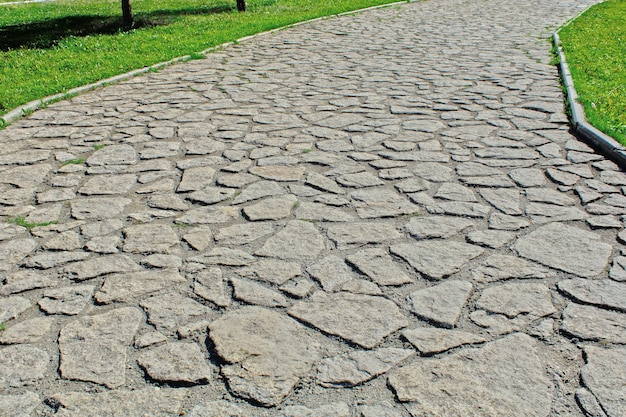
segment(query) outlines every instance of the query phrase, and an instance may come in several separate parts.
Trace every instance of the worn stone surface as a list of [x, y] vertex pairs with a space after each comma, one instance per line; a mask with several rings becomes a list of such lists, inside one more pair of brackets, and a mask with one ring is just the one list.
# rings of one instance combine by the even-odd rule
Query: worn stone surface
[[62, 328], [59, 336], [60, 364], [59, 369], [62, 377], [68, 379], [92, 382], [114, 388], [124, 385], [125, 380], [127, 348], [131, 343], [143, 317], [141, 311], [133, 307], [124, 307], [105, 313], [93, 316], [82, 317]]
[[204, 355], [196, 343], [189, 343], [182, 342], [178, 343], [169, 343], [144, 352], [139, 356], [138, 361], [139, 365], [144, 368], [149, 377], [158, 381], [169, 382], [196, 383], [207, 381], [211, 378], [211, 372], [205, 361]]
[[407, 299], [411, 311], [420, 317], [446, 327], [454, 327], [461, 315], [461, 311], [468, 299], [473, 288], [472, 284], [466, 281], [461, 281], [453, 280], [420, 290], [411, 293]]
[[236, 395], [256, 401], [267, 406], [278, 404], [287, 396], [302, 377], [307, 374], [320, 355], [317, 345], [307, 329], [293, 320], [274, 311], [258, 307], [244, 307], [228, 313], [211, 323], [209, 327], [209, 336], [218, 354], [226, 363], [222, 368], [222, 374], [227, 378], [230, 388]]
[[372, 348], [379, 344], [385, 337], [408, 324], [407, 320], [395, 303], [382, 297], [345, 293], [337, 293], [328, 295], [322, 292], [317, 292], [309, 300], [301, 301], [288, 310], [289, 314], [327, 333], [336, 335], [365, 348]]
[[31, 416], [35, 409], [41, 402], [40, 396], [30, 391], [24, 392], [26, 393], [14, 395], [0, 395], [0, 408], [6, 416], [27, 417]]
[[0, 382], [0, 386], [4, 389], [11, 387], [18, 387], [34, 385], [46, 377], [50, 363], [50, 357], [49, 353], [35, 346], [26, 344], [20, 344], [0, 349]]
[[[600, 0], [483, 0], [479, 2], [439, 1], [410, 3], [312, 22], [208, 52], [204, 59], [187, 61], [50, 104], [0, 129], [0, 317], [0, 342], [9, 347], [31, 345], [50, 354], [44, 377], [31, 385], [4, 389], [2, 395], [37, 394], [42, 401], [30, 415], [197, 415], [379, 417], [454, 415], [455, 411], [436, 409], [430, 395], [405, 407], [381, 377], [338, 390], [318, 386], [314, 367], [326, 359], [390, 348], [411, 348], [401, 329], [431, 329], [432, 348], [422, 335], [419, 363], [473, 351], [470, 334], [483, 337], [487, 347], [513, 331], [534, 337], [554, 386], [549, 415], [580, 417], [602, 409], [600, 398], [577, 378], [585, 360], [575, 345], [619, 348], [624, 312], [621, 287], [626, 281], [626, 175], [571, 134], [564, 111], [562, 89], [545, 40], [551, 31]], [[209, 325], [240, 310], [271, 312], [277, 323], [292, 323], [298, 332], [273, 333], [278, 326], [264, 324], [268, 336], [252, 340], [269, 354], [236, 364], [224, 360], [207, 337]], [[212, 373], [207, 379], [173, 381], [175, 372], [153, 378], [136, 360], [162, 346], [196, 343]], [[59, 335], [74, 322], [89, 321], [121, 308], [139, 308], [137, 336], [120, 343], [89, 335], [72, 351]], [[493, 404], [502, 416], [542, 415], [532, 408], [540, 383], [524, 396], [525, 410], [508, 411], [500, 399], [471, 402], [456, 415], [488, 415]], [[284, 367], [271, 345], [287, 346], [294, 339], [316, 350], [299, 369], [299, 352]], [[434, 294], [445, 281], [473, 283], [469, 299], [452, 291]], [[453, 390], [490, 381], [456, 378], [445, 403], [466, 404]], [[184, 402], [162, 402], [145, 388], [159, 385], [164, 392], [185, 392]], [[157, 366], [174, 370], [178, 355], [163, 353]], [[430, 301], [417, 305], [406, 298], [421, 291], [434, 293]], [[71, 357], [86, 380], [64, 376]], [[49, 396], [85, 392], [63, 403]], [[307, 312], [306, 320], [288, 314], [297, 308]], [[239, 332], [233, 346], [257, 331]]]
[[575, 227], [557, 223], [552, 223], [541, 227], [519, 239], [514, 246], [517, 252], [523, 257], [533, 260], [550, 267], [585, 277], [595, 276], [601, 273], [605, 268], [612, 250], [612, 246], [601, 241], [599, 236]]
[[428, 240], [411, 243], [392, 245], [390, 248], [391, 253], [397, 255], [405, 260], [414, 268], [419, 272], [427, 277], [435, 279], [441, 279], [461, 270], [470, 260], [482, 254], [483, 250], [481, 247], [464, 243], [453, 241], [432, 241]]
[[54, 394], [50, 398], [60, 406], [55, 415], [66, 417], [74, 417], [90, 415], [102, 415], [106, 413], [112, 417], [119, 417], [147, 415], [159, 416], [164, 415], [175, 415], [180, 413], [183, 401], [187, 393], [187, 389], [180, 389], [148, 387], [138, 390], [116, 390], [99, 393], [68, 392]]
[[[417, 360], [390, 375], [389, 381], [399, 400], [405, 402], [412, 416], [431, 415], [467, 416], [479, 411], [482, 416], [546, 416], [550, 415], [553, 387], [551, 381], [545, 371], [537, 343], [527, 335], [518, 333], [490, 343], [481, 348], [465, 350], [442, 359]], [[457, 401], [449, 401], [449, 395], [454, 395]]]
[[582, 305], [574, 303], [568, 303], [567, 307], [563, 310], [562, 319], [561, 330], [575, 337], [585, 340], [596, 340], [622, 344], [626, 343], [626, 324], [623, 313], [600, 309], [592, 306]]
[[607, 417], [616, 417], [622, 415], [626, 412], [626, 405], [623, 400], [626, 393], [626, 377], [623, 371], [623, 365], [626, 360], [626, 349], [617, 347], [609, 349], [590, 346], [586, 346], [584, 350], [586, 363], [582, 368], [580, 374], [582, 383], [593, 395], [605, 413]]
[[350, 387], [360, 384], [376, 377], [386, 372], [394, 366], [415, 354], [413, 350], [408, 349], [390, 348], [381, 348], [365, 352], [359, 351], [344, 355], [335, 357], [327, 358], [321, 361], [317, 368], [317, 378], [320, 385], [327, 387]]

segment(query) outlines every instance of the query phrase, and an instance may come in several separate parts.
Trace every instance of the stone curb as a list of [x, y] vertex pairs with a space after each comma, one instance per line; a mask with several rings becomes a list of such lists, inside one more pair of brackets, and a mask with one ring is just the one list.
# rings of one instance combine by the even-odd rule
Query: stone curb
[[[4, 115], [0, 117], [0, 121], [7, 125], [44, 106], [102, 87], [120, 82], [146, 73], [151, 71], [158, 70], [177, 63], [192, 60], [192, 55], [186, 55], [171, 60], [158, 63], [89, 84], [71, 89], [64, 93], [60, 93], [35, 100], [20, 106], [8, 112]], [[242, 43], [258, 37], [268, 35], [286, 29], [303, 25], [330, 18], [334, 18], [397, 5], [415, 2], [421, 0], [406, 0], [360, 9], [316, 18], [290, 24], [267, 31], [247, 36], [203, 50], [199, 54], [206, 55], [210, 53], [238, 43]]]
[[563, 51], [560, 43], [560, 39], [556, 31], [553, 35], [553, 43], [557, 49], [560, 63], [559, 68], [567, 96], [567, 103], [571, 113], [571, 121], [574, 134], [596, 149], [604, 155], [618, 164], [621, 168], [626, 170], [626, 148], [611, 137], [598, 130], [587, 122], [583, 106], [578, 101], [578, 95], [575, 89], [574, 83]]

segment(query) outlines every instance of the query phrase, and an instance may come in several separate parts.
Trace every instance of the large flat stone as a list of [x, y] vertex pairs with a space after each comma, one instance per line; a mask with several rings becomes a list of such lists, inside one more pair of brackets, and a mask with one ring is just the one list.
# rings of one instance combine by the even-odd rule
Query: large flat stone
[[512, 282], [486, 288], [482, 293], [480, 298], [476, 301], [476, 307], [487, 311], [491, 313], [502, 314], [509, 318], [513, 318], [522, 315], [531, 320], [550, 315], [557, 312], [552, 303], [552, 296], [549, 288], [544, 284], [533, 282]]
[[602, 307], [619, 310], [626, 313], [626, 283], [618, 282], [609, 279], [597, 280], [592, 280], [581, 278], [574, 278], [568, 280], [562, 281], [557, 284], [560, 291], [577, 300], [583, 303], [596, 305]]
[[32, 345], [25, 344], [11, 346], [0, 349], [0, 388], [18, 387], [34, 385], [45, 378], [51, 359], [49, 354], [45, 351]]
[[261, 248], [254, 253], [258, 256], [273, 257], [281, 259], [292, 260], [315, 259], [318, 255], [325, 247], [325, 240], [315, 226], [308, 222], [297, 220], [293, 220], [288, 223], [286, 227], [273, 236], [269, 238]]
[[364, 249], [346, 258], [349, 263], [353, 265], [361, 272], [366, 275], [379, 285], [401, 285], [409, 283], [413, 281], [409, 276], [405, 274], [399, 266], [393, 261], [391, 257], [385, 249], [378, 247], [372, 248]]
[[244, 307], [225, 314], [210, 324], [209, 335], [217, 353], [227, 364], [222, 366], [222, 374], [226, 377], [230, 389], [235, 395], [250, 399], [266, 406], [278, 405], [289, 394], [302, 377], [308, 373], [313, 365], [320, 357], [317, 345], [308, 330], [294, 320], [274, 311], [259, 307]]
[[124, 307], [94, 316], [87, 316], [70, 323], [61, 329], [59, 338], [60, 362], [59, 369], [62, 377], [68, 379], [92, 382], [112, 388], [120, 387], [125, 384], [126, 358], [127, 349], [131, 344], [137, 330], [144, 317], [142, 311], [133, 307]]
[[626, 363], [626, 348], [620, 348], [616, 347], [609, 349], [601, 348], [593, 346], [584, 347], [586, 364], [582, 368], [580, 374], [583, 385], [590, 391], [601, 406], [607, 417], [618, 417], [626, 415], [626, 378], [624, 367]]
[[529, 279], [533, 278], [544, 279], [556, 276], [556, 272], [539, 265], [530, 262], [518, 257], [509, 255], [493, 254], [485, 260], [483, 264], [473, 270], [472, 275], [473, 279], [479, 282], [489, 282], [512, 279]]
[[176, 342], [172, 343], [168, 343], [146, 351], [141, 354], [138, 359], [139, 364], [153, 380], [166, 382], [193, 383], [207, 382], [211, 377], [211, 371], [205, 361], [204, 355], [197, 344], [192, 342]]
[[360, 346], [370, 349], [381, 343], [385, 337], [408, 324], [406, 317], [401, 313], [397, 305], [391, 301], [381, 297], [366, 295], [346, 293], [334, 293], [329, 295], [322, 292], [317, 292], [308, 300], [302, 301], [293, 306], [287, 313], [327, 333], [336, 335]]
[[575, 337], [585, 340], [604, 341], [608, 342], [626, 344], [626, 316], [622, 313], [601, 309], [591, 306], [569, 303], [563, 312], [563, 318], [561, 326], [562, 331]]
[[427, 240], [413, 243], [407, 243], [392, 245], [390, 248], [391, 253], [397, 255], [405, 260], [420, 273], [430, 278], [437, 279], [441, 279], [461, 270], [470, 260], [482, 254], [484, 249], [478, 246], [468, 244], [454, 241]]
[[469, 344], [481, 343], [487, 341], [484, 337], [472, 333], [456, 330], [452, 330], [427, 327], [421, 328], [402, 330], [402, 336], [406, 339], [423, 355], [430, 355], [442, 352], [460, 346]]
[[419, 359], [389, 375], [389, 383], [400, 401], [406, 402], [406, 406], [413, 417], [432, 416], [463, 417], [477, 415], [484, 417], [545, 417], [550, 415], [554, 388], [552, 383], [545, 370], [544, 362], [538, 353], [538, 344], [530, 337], [523, 334], [513, 334], [502, 339], [489, 343], [485, 347], [465, 350], [441, 359]]
[[422, 318], [433, 322], [439, 325], [450, 328], [455, 326], [460, 317], [462, 309], [466, 303], [473, 289], [473, 285], [466, 281], [450, 280], [437, 285], [412, 292], [407, 299], [412, 312]]
[[327, 236], [334, 242], [340, 250], [364, 245], [370, 243], [380, 243], [389, 240], [400, 239], [402, 236], [391, 223], [351, 223], [349, 224], [334, 224], [328, 226]]
[[599, 234], [588, 232], [578, 228], [558, 223], [553, 223], [541, 227], [519, 239], [514, 246], [515, 250], [522, 256], [547, 266], [584, 277], [591, 277], [602, 273], [605, 269], [613, 249], [611, 245], [600, 241]]
[[134, 272], [123, 274], [113, 274], [106, 277], [103, 285], [99, 292], [95, 293], [95, 298], [99, 303], [106, 304], [114, 302], [130, 302], [135, 300], [143, 295], [149, 294], [185, 281], [185, 279], [179, 274], [177, 270], [147, 270], [149, 271]]

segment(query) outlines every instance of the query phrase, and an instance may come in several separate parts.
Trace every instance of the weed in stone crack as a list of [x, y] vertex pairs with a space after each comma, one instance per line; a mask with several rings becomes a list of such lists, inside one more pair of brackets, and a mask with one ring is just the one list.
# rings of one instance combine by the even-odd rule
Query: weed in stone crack
[[35, 227], [40, 227], [47, 226], [53, 224], [58, 224], [58, 221], [51, 221], [47, 222], [33, 223], [26, 221], [24, 217], [20, 216], [16, 216], [18, 217], [13, 217], [8, 219], [8, 222], [11, 223], [24, 227], [30, 230]]
[[6, 325], [4, 323], [0, 323], [0, 332], [5, 331], [6, 329]]
[[94, 150], [98, 151], [99, 150], [105, 147], [107, 145], [101, 144], [99, 145], [94, 145]]
[[74, 164], [80, 164], [84, 163], [85, 160], [82, 158], [78, 158], [74, 159], [62, 162], [61, 166], [64, 166]]

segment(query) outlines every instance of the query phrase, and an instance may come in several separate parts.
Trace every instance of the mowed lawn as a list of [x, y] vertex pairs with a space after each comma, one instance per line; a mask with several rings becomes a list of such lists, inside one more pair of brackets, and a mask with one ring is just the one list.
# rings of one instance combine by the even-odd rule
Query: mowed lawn
[[602, 131], [626, 145], [626, 0], [609, 0], [592, 7], [559, 32], [563, 49], [574, 80], [575, 87], [579, 95], [579, 101], [583, 104], [588, 121]]
[[56, 2], [13, 5], [0, 5], [0, 116], [24, 103], [119, 74], [184, 55], [188, 55], [245, 36], [309, 19], [393, 2], [397, 0], [247, 0], [248, 12], [242, 13], [236, 12], [236, 0], [132, 0], [132, 6], [137, 28], [127, 32], [122, 31], [120, 0], [61, 0]]

